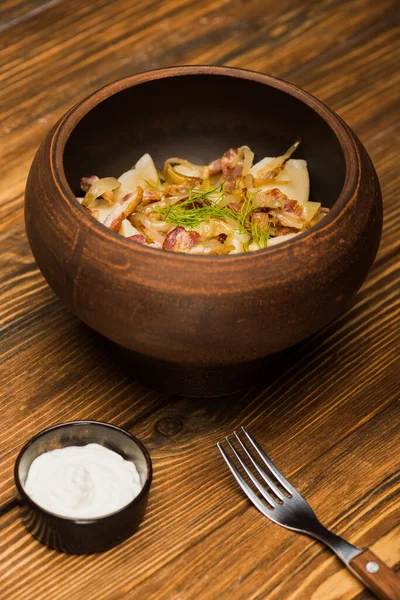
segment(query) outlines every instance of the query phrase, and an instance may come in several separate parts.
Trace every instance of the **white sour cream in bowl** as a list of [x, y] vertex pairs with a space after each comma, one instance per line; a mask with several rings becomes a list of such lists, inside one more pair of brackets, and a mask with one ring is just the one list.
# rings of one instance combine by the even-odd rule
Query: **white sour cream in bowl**
[[97, 443], [90, 443], [83, 446], [69, 446], [45, 452], [33, 460], [23, 487], [25, 491], [39, 506], [56, 515], [79, 519], [88, 519], [106, 516], [126, 506], [140, 493], [142, 486], [139, 474], [134, 462], [125, 459], [119, 454]]

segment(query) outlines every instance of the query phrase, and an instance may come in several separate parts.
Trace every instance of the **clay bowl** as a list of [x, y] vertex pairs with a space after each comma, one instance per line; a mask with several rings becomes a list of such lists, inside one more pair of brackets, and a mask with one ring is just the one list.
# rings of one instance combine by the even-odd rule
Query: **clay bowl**
[[[267, 358], [301, 341], [324, 327], [347, 307], [361, 285], [376, 255], [381, 234], [382, 206], [378, 180], [370, 158], [356, 136], [342, 120], [314, 97], [290, 84], [263, 74], [225, 67], [186, 66], [141, 73], [107, 85], [71, 109], [54, 127], [42, 144], [32, 164], [26, 190], [26, 228], [33, 254], [45, 278], [58, 296], [81, 320], [111, 341], [129, 358], [132, 376], [145, 378], [154, 386], [181, 395], [219, 395], [251, 385], [268, 367]], [[184, 156], [195, 162], [210, 161], [230, 147], [246, 144], [256, 151], [256, 158], [282, 153], [300, 135], [303, 141], [295, 157], [307, 159], [311, 182], [311, 198], [332, 209], [316, 227], [281, 245], [253, 253], [218, 257], [189, 256], [147, 248], [118, 236], [91, 218], [76, 201], [81, 175], [118, 176], [148, 151], [160, 167], [167, 156]]]

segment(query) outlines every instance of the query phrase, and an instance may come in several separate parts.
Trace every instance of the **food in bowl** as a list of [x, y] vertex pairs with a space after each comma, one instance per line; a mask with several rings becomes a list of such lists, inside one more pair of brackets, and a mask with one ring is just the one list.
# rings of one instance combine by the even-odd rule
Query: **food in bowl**
[[25, 492], [40, 506], [51, 513], [70, 518], [94, 518], [106, 516], [124, 507], [140, 493], [142, 486], [139, 474], [134, 462], [123, 458], [120, 454], [98, 443], [91, 443], [81, 446], [72, 445], [44, 452], [35, 458], [30, 466], [24, 486]]
[[291, 159], [301, 140], [297, 140], [281, 157], [266, 157], [254, 164], [254, 152], [247, 146], [228, 149], [222, 156], [205, 165], [194, 164], [183, 158], [167, 158], [161, 171], [157, 170], [150, 154], [144, 154], [133, 168], [122, 174], [119, 178], [90, 176], [81, 178], [81, 188], [85, 193], [84, 198], [77, 198], [96, 220], [122, 236], [140, 244], [167, 251], [203, 255], [222, 255], [259, 250], [285, 241], [305, 231], [320, 221], [329, 210], [317, 202], [309, 201], [309, 178], [306, 160]]

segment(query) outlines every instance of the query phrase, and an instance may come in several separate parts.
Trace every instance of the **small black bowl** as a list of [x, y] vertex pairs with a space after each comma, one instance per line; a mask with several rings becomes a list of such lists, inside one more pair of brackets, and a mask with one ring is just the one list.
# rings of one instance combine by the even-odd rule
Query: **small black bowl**
[[[27, 530], [41, 542], [56, 550], [76, 554], [81, 554], [105, 551], [124, 541], [135, 532], [143, 518], [147, 503], [152, 477], [152, 466], [150, 457], [144, 445], [136, 438], [127, 432], [115, 426], [106, 423], [94, 421], [75, 421], [55, 425], [40, 432], [28, 441], [17, 456], [14, 472], [14, 476], [22, 519]], [[24, 490], [24, 484], [31, 464], [35, 458], [44, 452], [72, 445], [82, 446], [91, 443], [98, 443], [120, 454], [124, 459], [134, 461], [141, 479], [142, 490], [131, 502], [117, 511], [108, 515], [91, 519], [77, 519], [56, 515], [38, 505]]]

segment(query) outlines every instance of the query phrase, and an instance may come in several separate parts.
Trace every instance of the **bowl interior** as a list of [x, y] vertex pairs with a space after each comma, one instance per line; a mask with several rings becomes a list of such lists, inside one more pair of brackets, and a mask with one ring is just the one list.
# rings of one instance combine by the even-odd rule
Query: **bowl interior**
[[73, 445], [81, 446], [91, 443], [98, 443], [122, 455], [124, 459], [133, 461], [139, 473], [143, 487], [150, 475], [150, 464], [139, 442], [128, 434], [112, 426], [96, 422], [72, 422], [53, 427], [37, 435], [22, 452], [18, 466], [17, 475], [22, 486], [24, 486], [30, 466], [35, 458], [44, 452]]
[[345, 157], [339, 141], [331, 127], [315, 110], [299, 99], [279, 89], [248, 79], [217, 74], [200, 73], [166, 77], [144, 82], [118, 92], [99, 103], [87, 113], [72, 131], [64, 150], [64, 167], [67, 180], [75, 195], [81, 195], [79, 184], [80, 176], [96, 174], [100, 177], [118, 176], [129, 168], [146, 152], [150, 153], [159, 169], [167, 157], [178, 156], [201, 164], [208, 163], [229, 148], [248, 144], [255, 153], [255, 159], [282, 154], [300, 135], [302, 142], [294, 157], [307, 159], [311, 182], [311, 200], [322, 202], [323, 206], [332, 207], [340, 194], [346, 175]]

